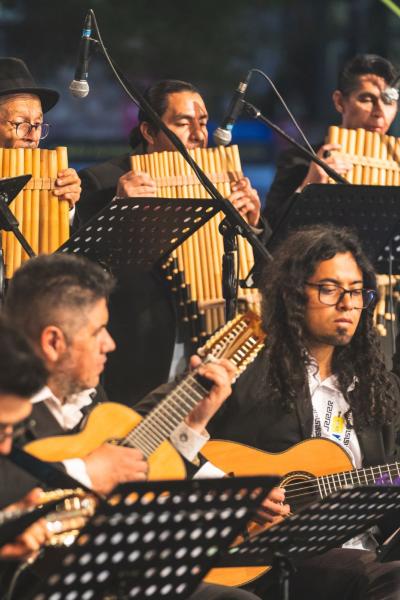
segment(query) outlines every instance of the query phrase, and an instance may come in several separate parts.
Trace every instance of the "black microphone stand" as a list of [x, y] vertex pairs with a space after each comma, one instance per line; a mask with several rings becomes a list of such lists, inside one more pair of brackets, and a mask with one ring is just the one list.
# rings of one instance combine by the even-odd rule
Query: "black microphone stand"
[[[142, 94], [123, 74], [114, 61], [109, 55], [103, 43], [94, 12], [91, 10], [93, 20], [98, 40], [91, 40], [99, 43], [106, 60], [129, 97], [144, 111], [151, 122], [164, 133], [176, 149], [190, 165], [201, 183], [213, 199], [218, 202], [226, 217], [227, 224], [222, 228], [224, 237], [229, 235], [231, 239], [227, 240], [226, 245], [231, 250], [228, 250], [229, 257], [225, 262], [225, 274], [229, 265], [233, 264], [232, 256], [232, 237], [238, 234], [242, 236], [248, 241], [259, 258], [266, 260], [272, 260], [272, 256], [259, 239], [257, 235], [236, 209], [231, 202], [223, 197], [192, 157], [180, 139], [167, 127]], [[234, 316], [236, 308], [233, 308], [236, 294], [232, 293], [232, 286], [223, 283], [223, 290], [231, 290], [229, 293], [230, 297], [226, 299], [226, 310], [231, 307], [227, 316], [228, 320]]]
[[278, 126], [265, 117], [259, 109], [250, 103], [244, 100], [242, 100], [244, 111], [251, 117], [262, 122], [272, 129], [292, 145], [297, 148], [302, 155], [317, 164], [335, 181], [342, 184], [351, 185], [349, 182], [332, 168], [324, 161], [301, 145]]

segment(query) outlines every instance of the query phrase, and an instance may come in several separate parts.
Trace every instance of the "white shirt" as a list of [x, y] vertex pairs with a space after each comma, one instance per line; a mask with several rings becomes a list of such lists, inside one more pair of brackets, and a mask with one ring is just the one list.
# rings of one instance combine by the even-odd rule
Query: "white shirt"
[[[93, 401], [93, 396], [97, 391], [93, 388], [88, 389], [68, 397], [66, 402], [62, 403], [53, 393], [50, 388], [46, 386], [30, 399], [32, 403], [44, 402], [47, 408], [63, 429], [65, 431], [69, 431], [75, 428], [79, 424], [83, 417], [83, 413], [81, 409], [90, 405]], [[208, 433], [200, 434], [189, 427], [185, 423], [181, 423], [172, 434], [170, 440], [178, 452], [188, 461], [193, 461], [201, 449], [209, 439]], [[78, 458], [62, 461], [68, 474], [90, 488], [92, 485], [84, 460]], [[198, 476], [202, 469], [195, 475]], [[201, 476], [213, 476], [204, 474]]]
[[[318, 369], [317, 363], [313, 361], [308, 367], [308, 379], [313, 411], [313, 426], [312, 437], [321, 437], [333, 440], [341, 446], [349, 455], [354, 467], [362, 468], [362, 454], [358, 439], [354, 428], [348, 426], [344, 416], [350, 407], [343, 395], [338, 385], [337, 375], [332, 375], [322, 381]], [[377, 545], [371, 533], [362, 533], [347, 542], [341, 547], [374, 551]], [[356, 377], [346, 391], [351, 392], [357, 383]], [[352, 425], [352, 417], [351, 412], [347, 417]]]
[[[333, 440], [345, 449], [352, 461], [354, 467], [361, 468], [362, 464], [362, 458], [361, 451], [357, 435], [353, 427], [349, 426], [345, 416], [350, 407], [339, 388], [336, 374], [332, 375], [322, 381], [317, 366], [314, 362], [308, 368], [308, 374], [309, 386], [313, 410], [313, 426], [312, 437], [321, 437]], [[352, 391], [357, 383], [354, 380], [347, 391]], [[351, 414], [348, 417], [350, 424], [352, 419]]]

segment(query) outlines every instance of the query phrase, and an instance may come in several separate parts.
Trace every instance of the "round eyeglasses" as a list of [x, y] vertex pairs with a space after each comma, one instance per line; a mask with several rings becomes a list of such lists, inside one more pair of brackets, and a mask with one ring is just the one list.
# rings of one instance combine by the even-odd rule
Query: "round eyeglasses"
[[44, 139], [48, 136], [50, 128], [50, 124], [46, 123], [41, 123], [33, 124], [27, 121], [18, 122], [7, 120], [6, 122], [11, 124], [15, 129], [16, 135], [21, 139], [29, 135], [33, 129], [39, 132], [40, 139]]
[[321, 303], [330, 306], [334, 306], [341, 302], [346, 294], [348, 293], [352, 301], [353, 308], [361, 310], [369, 307], [376, 298], [377, 292], [374, 290], [362, 288], [348, 290], [336, 284], [321, 284], [306, 282], [307, 285], [318, 289], [318, 298]]

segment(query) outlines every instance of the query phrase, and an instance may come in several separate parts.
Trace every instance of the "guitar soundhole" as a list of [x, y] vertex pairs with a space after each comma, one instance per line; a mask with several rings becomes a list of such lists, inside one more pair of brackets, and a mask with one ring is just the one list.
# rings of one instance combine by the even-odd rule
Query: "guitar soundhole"
[[315, 476], [309, 473], [301, 471], [289, 473], [281, 480], [280, 486], [286, 488], [286, 501], [290, 506], [292, 513], [295, 513], [320, 498], [317, 485], [315, 483]]

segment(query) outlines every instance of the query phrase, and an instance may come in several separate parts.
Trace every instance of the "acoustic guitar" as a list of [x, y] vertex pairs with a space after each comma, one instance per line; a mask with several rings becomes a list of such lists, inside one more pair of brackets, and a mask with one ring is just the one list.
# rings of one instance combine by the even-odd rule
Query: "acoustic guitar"
[[[324, 498], [333, 492], [347, 486], [386, 484], [400, 484], [400, 462], [358, 469], [354, 469], [348, 454], [337, 442], [322, 438], [313, 438], [297, 444], [284, 452], [273, 454], [252, 448], [243, 444], [228, 441], [214, 440], [207, 443], [202, 450], [202, 454], [217, 467], [235, 476], [254, 475], [277, 475], [281, 477], [280, 486], [285, 488], [286, 501], [290, 506], [291, 512], [295, 512], [317, 500]], [[231, 586], [240, 586], [246, 584], [267, 572], [271, 567], [261, 567], [217, 568], [210, 571], [206, 578], [207, 582]], [[258, 526], [252, 522], [251, 527], [251, 536], [270, 525]]]
[[[187, 375], [144, 419], [135, 411], [125, 405], [109, 402], [100, 404], [91, 411], [84, 429], [76, 434], [55, 436], [38, 440], [27, 444], [24, 449], [35, 457], [51, 462], [84, 457], [106, 442], [140, 449], [148, 460], [149, 470], [148, 477], [153, 480], [182, 479], [187, 475], [182, 457], [167, 440], [176, 428], [199, 402], [207, 395], [211, 382], [193, 372]], [[236, 365], [238, 375], [242, 373], [262, 348], [265, 335], [262, 330], [259, 317], [253, 313], [249, 312], [238, 316], [223, 327], [198, 351], [201, 356], [210, 357], [228, 358]]]

